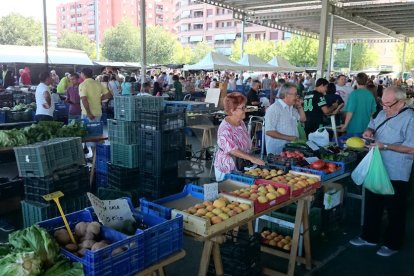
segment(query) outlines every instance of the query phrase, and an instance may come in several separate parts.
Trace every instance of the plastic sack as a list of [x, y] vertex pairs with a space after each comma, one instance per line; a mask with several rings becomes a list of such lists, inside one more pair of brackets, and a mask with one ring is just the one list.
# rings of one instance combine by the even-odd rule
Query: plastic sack
[[317, 145], [317, 146], [322, 147], [327, 146], [329, 143], [329, 135], [328, 131], [324, 128], [321, 128], [317, 130], [316, 131], [309, 134], [308, 140], [311, 141]]
[[299, 134], [298, 139], [301, 140], [306, 141], [307, 139], [303, 124], [299, 121], [297, 122], [298, 136]]
[[381, 155], [377, 146], [373, 149], [373, 153], [369, 168], [363, 184], [365, 188], [369, 190], [374, 193], [384, 195], [394, 195], [394, 190], [383, 162]]
[[375, 148], [371, 148], [364, 158], [362, 159], [358, 165], [354, 170], [351, 175], [352, 180], [358, 185], [362, 185], [363, 184], [369, 169], [373, 153], [374, 149]]

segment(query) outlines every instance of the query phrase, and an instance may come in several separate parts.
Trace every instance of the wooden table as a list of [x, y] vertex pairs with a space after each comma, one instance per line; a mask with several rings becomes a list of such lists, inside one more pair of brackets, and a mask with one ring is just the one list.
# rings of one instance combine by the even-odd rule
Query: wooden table
[[[222, 236], [224, 234], [228, 231], [247, 224], [250, 234], [253, 234], [253, 220], [261, 216], [284, 207], [295, 202], [298, 203], [295, 219], [295, 227], [293, 233], [291, 250], [290, 253], [278, 254], [276, 250], [262, 246], [262, 251], [281, 257], [289, 258], [288, 270], [287, 274], [282, 273], [266, 268], [262, 271], [267, 275], [287, 275], [291, 276], [294, 275], [295, 266], [297, 261], [305, 264], [307, 269], [311, 269], [311, 252], [309, 232], [308, 207], [316, 190], [312, 190], [300, 196], [274, 206], [247, 219], [241, 221], [209, 236], [200, 236], [191, 232], [184, 231], [185, 234], [196, 240], [204, 243], [198, 275], [203, 276], [207, 274], [211, 256], [213, 257], [216, 273], [218, 275], [223, 275], [223, 266], [220, 253], [220, 245], [224, 240]], [[304, 252], [306, 257], [302, 258], [297, 256], [300, 227], [303, 223]]]
[[183, 249], [181, 251], [164, 259], [157, 263], [136, 274], [136, 276], [140, 276], [157, 275], [157, 271], [159, 276], [164, 276], [165, 274], [164, 267], [177, 261], [185, 257], [186, 253]]

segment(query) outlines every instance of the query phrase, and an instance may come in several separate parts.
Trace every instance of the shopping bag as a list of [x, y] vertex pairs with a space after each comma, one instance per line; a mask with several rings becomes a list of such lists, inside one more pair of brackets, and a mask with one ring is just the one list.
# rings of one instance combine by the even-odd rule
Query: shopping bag
[[309, 134], [308, 140], [314, 142], [317, 146], [322, 147], [327, 146], [329, 143], [329, 135], [328, 131], [324, 128], [321, 128], [317, 130], [316, 131]]
[[307, 139], [303, 124], [299, 121], [297, 122], [297, 126], [299, 137], [298, 135], [298, 140], [306, 141]]
[[375, 148], [371, 148], [367, 154], [361, 161], [358, 165], [354, 170], [351, 175], [351, 177], [356, 184], [358, 185], [362, 185], [368, 172], [370, 165], [374, 149]]
[[374, 193], [384, 195], [394, 195], [394, 190], [383, 162], [381, 155], [379, 151], [378, 146], [375, 146], [369, 168], [363, 184], [365, 188], [369, 190]]

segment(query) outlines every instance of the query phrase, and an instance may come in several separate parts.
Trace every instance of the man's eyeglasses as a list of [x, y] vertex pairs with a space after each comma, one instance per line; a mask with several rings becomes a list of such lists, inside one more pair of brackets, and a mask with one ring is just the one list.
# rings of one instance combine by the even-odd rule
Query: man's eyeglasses
[[399, 101], [400, 100], [396, 100], [393, 104], [389, 105], [384, 104], [381, 100], [380, 104], [383, 108], [384, 107], [390, 108], [397, 104]]
[[239, 110], [245, 111], [246, 110], [246, 106], [241, 106], [243, 107], [238, 107], [235, 109], [241, 109]]

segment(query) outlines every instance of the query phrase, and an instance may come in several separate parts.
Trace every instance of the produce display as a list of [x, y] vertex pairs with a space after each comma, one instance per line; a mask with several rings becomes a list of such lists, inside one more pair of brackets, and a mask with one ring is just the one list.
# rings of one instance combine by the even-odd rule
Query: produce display
[[291, 249], [291, 243], [292, 237], [290, 236], [284, 236], [275, 232], [271, 232], [271, 231], [266, 230], [261, 233], [262, 241], [263, 244], [271, 246], [276, 248], [281, 249], [288, 251], [292, 250]]
[[7, 107], [0, 108], [1, 111], [19, 111], [30, 112], [36, 110], [36, 103], [34, 102], [26, 105], [22, 103], [14, 106], [13, 108]]
[[[69, 234], [65, 228], [59, 229], [54, 232], [54, 236], [58, 244], [62, 247], [76, 255], [82, 258], [85, 254], [86, 250], [96, 251], [100, 249], [104, 248], [110, 244], [110, 241], [101, 239], [100, 235], [101, 231], [101, 225], [97, 222], [80, 222], [75, 225], [73, 234], [77, 244], [72, 243]], [[116, 249], [112, 252], [112, 256], [123, 252], [125, 250], [121, 247]]]
[[0, 244], [0, 275], [27, 275], [34, 276], [38, 275], [49, 276], [61, 275], [72, 276], [84, 275], [83, 266], [79, 263], [71, 263], [59, 254], [59, 246], [46, 230], [35, 225], [25, 229], [11, 233], [7, 244]]
[[187, 209], [183, 210], [183, 212], [207, 219], [213, 224], [217, 224], [222, 222], [226, 220], [251, 208], [249, 204], [244, 203], [240, 203], [236, 201], [231, 202], [225, 198], [221, 198], [217, 199], [214, 202], [210, 201], [205, 201], [201, 204], [197, 204], [194, 206]]
[[346, 140], [346, 144], [348, 147], [355, 148], [364, 148], [365, 146], [365, 142], [362, 138], [358, 137], [351, 137]]
[[298, 165], [296, 166], [307, 168], [314, 170], [322, 171], [327, 174], [333, 173], [340, 169], [342, 169], [337, 164], [329, 162], [326, 162], [322, 160], [318, 160], [314, 162], [313, 161], [310, 165], [300, 166], [302, 165]]
[[267, 185], [251, 185], [250, 187], [233, 191], [229, 193], [236, 196], [238, 196], [243, 197], [254, 201], [256, 200], [260, 203], [267, 203], [267, 202], [275, 199], [286, 194], [287, 190], [285, 188], [281, 187], [275, 187], [269, 184]]
[[295, 191], [302, 188], [312, 185], [320, 181], [319, 180], [319, 179], [315, 177], [310, 177], [310, 176], [294, 174], [290, 172], [286, 174], [278, 176], [271, 180], [273, 181], [291, 186], [292, 190]]
[[267, 180], [271, 180], [274, 181], [273, 178], [284, 174], [286, 173], [282, 170], [259, 168], [254, 168], [256, 169], [251, 169], [247, 171], [244, 172], [244, 174], [249, 175], [255, 177], [260, 177]]
[[0, 147], [9, 147], [20, 146], [34, 143], [46, 140], [57, 137], [85, 137], [87, 133], [86, 127], [82, 123], [74, 122], [64, 126], [62, 122], [48, 121], [43, 121], [36, 124], [26, 127], [22, 129], [2, 130], [0, 132]]

